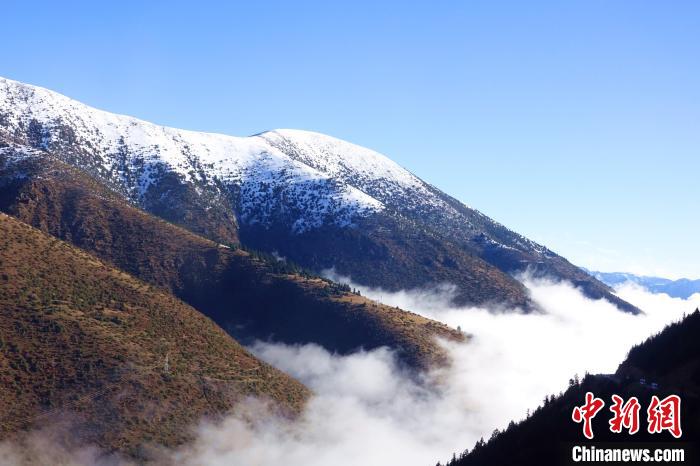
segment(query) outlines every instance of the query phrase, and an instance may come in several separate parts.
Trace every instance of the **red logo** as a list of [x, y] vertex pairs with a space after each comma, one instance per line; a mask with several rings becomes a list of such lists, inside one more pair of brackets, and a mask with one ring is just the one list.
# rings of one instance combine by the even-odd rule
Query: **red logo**
[[609, 422], [611, 432], [620, 433], [623, 427], [627, 429], [629, 434], [636, 434], [639, 430], [639, 417], [640, 405], [638, 399], [635, 397], [630, 398], [627, 402], [623, 404], [624, 400], [617, 395], [613, 395], [612, 399], [614, 403], [610, 408], [614, 415], [614, 416]]
[[679, 396], [675, 395], [671, 395], [661, 400], [656, 396], [652, 396], [651, 402], [647, 410], [648, 420], [648, 433], [659, 433], [667, 429], [675, 438], [681, 438], [682, 432], [680, 422], [680, 410], [681, 400]]
[[[653, 395], [647, 410], [648, 432], [652, 434], [667, 430], [676, 438], [680, 438], [682, 434], [681, 425], [681, 398], [677, 395], [670, 395], [662, 400]], [[641, 405], [636, 397], [632, 397], [625, 402], [623, 398], [617, 395], [612, 395], [613, 404], [609, 407], [614, 416], [609, 421], [610, 432], [621, 433], [623, 429], [627, 429], [628, 433], [632, 435], [638, 432], [640, 427], [639, 416]], [[572, 414], [572, 420], [577, 423], [583, 423], [582, 427], [584, 436], [589, 439], [594, 439], [592, 420], [605, 405], [603, 400], [595, 397], [593, 393], [587, 392], [585, 398], [585, 403], [581, 406], [574, 407]]]
[[583, 432], [585, 437], [589, 439], [593, 439], [592, 420], [599, 411], [603, 408], [605, 404], [603, 400], [595, 397], [592, 392], [586, 392], [586, 403], [580, 407], [575, 407], [572, 413], [572, 420], [578, 423], [583, 422]]

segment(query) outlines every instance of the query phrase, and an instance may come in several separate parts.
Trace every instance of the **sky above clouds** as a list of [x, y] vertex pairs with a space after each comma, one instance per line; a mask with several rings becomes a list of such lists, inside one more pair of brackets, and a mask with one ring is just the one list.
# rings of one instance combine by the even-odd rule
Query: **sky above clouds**
[[595, 269], [700, 278], [700, 249], [695, 245], [700, 228], [698, 180], [700, 165], [700, 5], [696, 2], [484, 2], [235, 2], [23, 2], [11, 0], [2, 4], [4, 47], [0, 47], [0, 75], [49, 88], [99, 108], [182, 128], [246, 135], [274, 128], [297, 128], [323, 132], [380, 151], [434, 185], [519, 232], [541, 242], [580, 265]]

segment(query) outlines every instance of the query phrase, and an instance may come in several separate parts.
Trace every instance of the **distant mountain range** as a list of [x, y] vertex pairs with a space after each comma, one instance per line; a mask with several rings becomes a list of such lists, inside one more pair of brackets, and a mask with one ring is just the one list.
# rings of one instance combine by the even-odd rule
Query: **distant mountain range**
[[628, 273], [616, 272], [605, 273], [607, 272], [587, 271], [594, 277], [602, 282], [614, 287], [629, 282], [637, 284], [654, 293], [665, 293], [672, 297], [687, 299], [692, 295], [696, 293], [700, 293], [700, 279], [693, 280], [684, 278], [675, 280], [664, 278], [648, 276], [641, 276]]
[[607, 299], [625, 311], [637, 313], [638, 309], [615, 296], [608, 287], [552, 251], [512, 231], [430, 185], [377, 152], [321, 134], [295, 130], [272, 130], [249, 137], [236, 137], [166, 128], [133, 118], [97, 110], [49, 90], [0, 78], [0, 142], [13, 159], [38, 155], [73, 166], [137, 207], [221, 244], [239, 244], [282, 256], [316, 273], [330, 268], [360, 284], [393, 290], [421, 288], [449, 282], [457, 286], [456, 304], [501, 304], [526, 310], [534, 308], [526, 288], [514, 276], [524, 271], [572, 282], [590, 297]]

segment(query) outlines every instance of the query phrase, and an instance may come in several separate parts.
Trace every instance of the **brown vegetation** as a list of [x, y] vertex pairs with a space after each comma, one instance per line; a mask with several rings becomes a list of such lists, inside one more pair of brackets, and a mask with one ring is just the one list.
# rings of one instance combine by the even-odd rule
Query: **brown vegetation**
[[284, 412], [295, 413], [301, 408], [309, 393], [303, 385], [253, 356], [209, 319], [168, 293], [109, 266], [92, 256], [4, 214], [0, 214], [0, 436], [40, 426], [57, 417], [71, 416], [81, 428], [74, 433], [104, 448], [118, 450], [136, 457], [147, 457], [149, 444], [172, 446], [187, 440], [191, 428], [202, 416], [220, 416], [246, 396], [266, 397]]

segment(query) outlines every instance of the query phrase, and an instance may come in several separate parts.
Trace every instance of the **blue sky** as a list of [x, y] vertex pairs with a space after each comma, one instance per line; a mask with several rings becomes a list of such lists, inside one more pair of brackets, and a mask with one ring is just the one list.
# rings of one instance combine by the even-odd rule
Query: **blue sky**
[[177, 127], [246, 136], [271, 128], [300, 128], [326, 133], [381, 151], [426, 180], [508, 226], [549, 246], [578, 264], [608, 271], [619, 270], [675, 276], [700, 277], [700, 190], [700, 2], [625, 1], [517, 2], [477, 1], [451, 2], [190, 2], [10, 2], [2, 2], [4, 47], [0, 48], [0, 72], [2, 76], [47, 87], [94, 106]]

